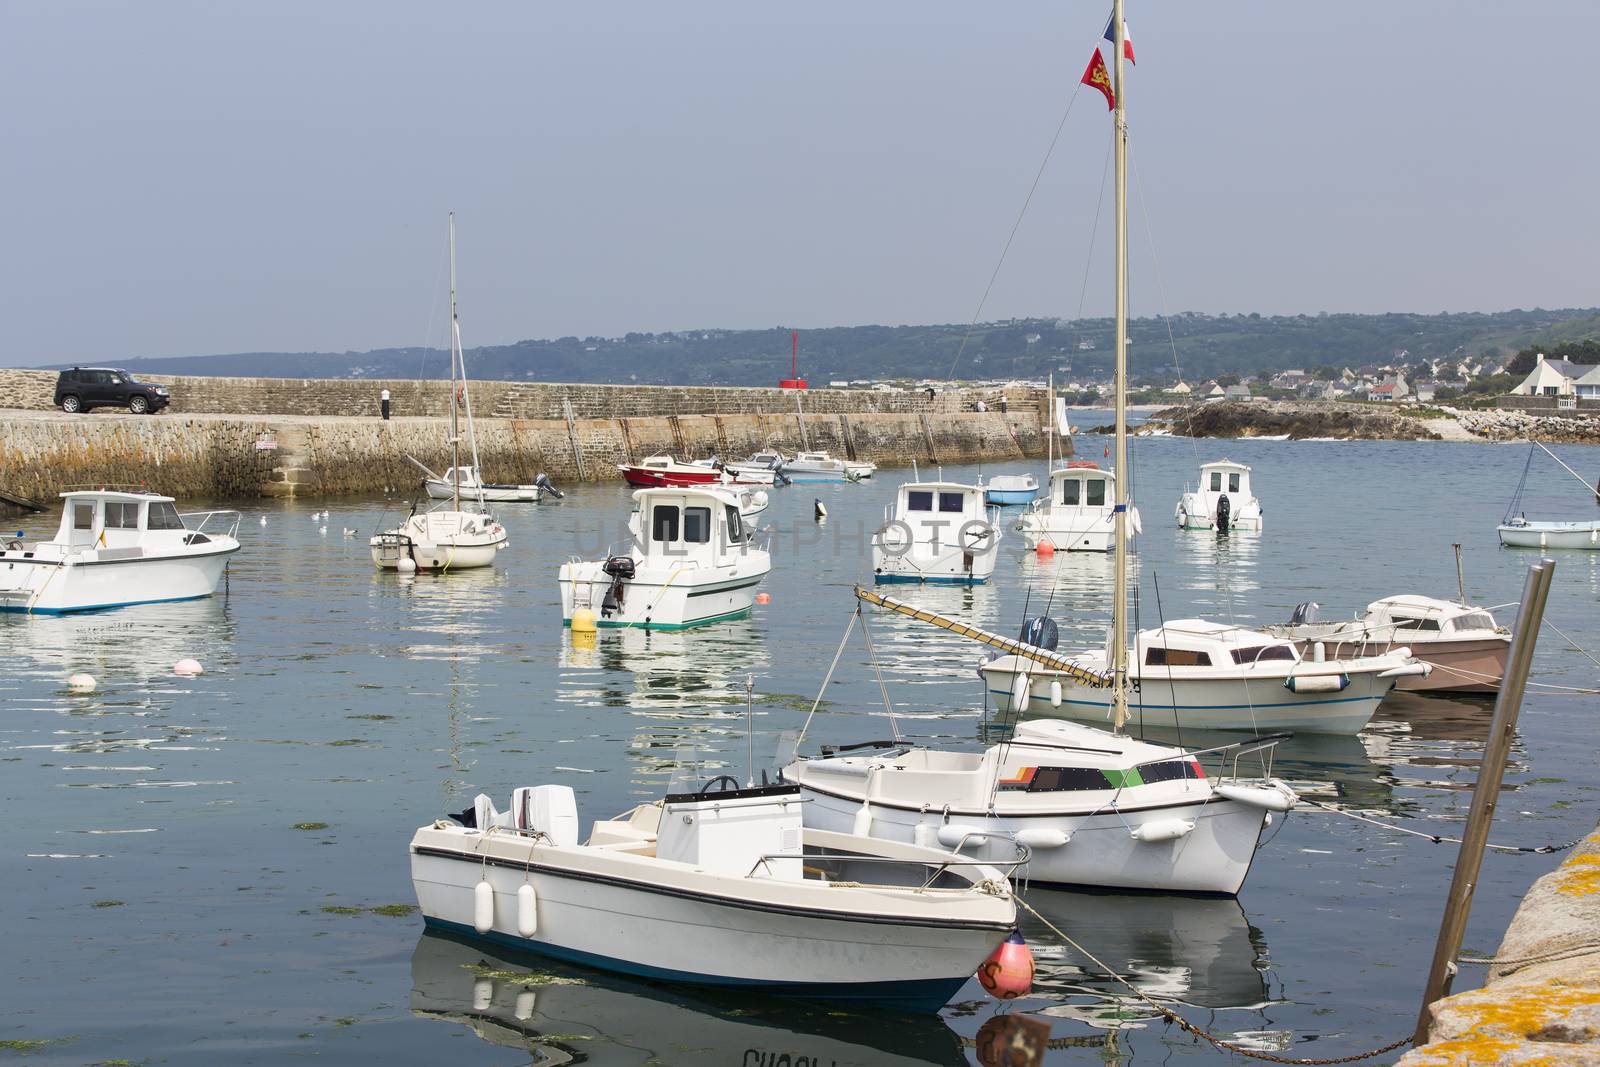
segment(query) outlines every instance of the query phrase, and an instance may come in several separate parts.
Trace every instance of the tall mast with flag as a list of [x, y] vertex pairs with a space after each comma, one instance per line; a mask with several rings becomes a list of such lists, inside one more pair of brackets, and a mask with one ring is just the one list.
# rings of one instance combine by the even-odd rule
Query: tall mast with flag
[[1131, 47], [1127, 47], [1123, 0], [1113, 0], [1112, 21], [1112, 99], [1114, 118], [1116, 276], [1115, 303], [1115, 353], [1114, 364], [1115, 414], [1114, 580], [1110, 663], [1113, 679], [1113, 728], [1120, 732], [1127, 720], [1128, 656], [1128, 481], [1130, 473], [1128, 462], [1126, 394], [1127, 390], [1127, 144], [1125, 58], [1131, 57]]

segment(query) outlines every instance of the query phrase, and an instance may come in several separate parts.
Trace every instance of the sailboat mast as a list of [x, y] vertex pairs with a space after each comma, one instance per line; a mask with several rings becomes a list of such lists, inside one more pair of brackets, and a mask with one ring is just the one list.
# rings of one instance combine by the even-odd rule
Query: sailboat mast
[[1046, 484], [1048, 493], [1049, 476], [1054, 467], [1054, 435], [1056, 427], [1056, 407], [1052, 371], [1049, 376], [1049, 384], [1047, 392], [1047, 415], [1046, 419], [1047, 453]]
[[1124, 73], [1124, 0], [1113, 0], [1113, 61], [1116, 246], [1116, 264], [1114, 388], [1115, 396], [1115, 469], [1114, 522], [1115, 552], [1110, 665], [1113, 677], [1113, 724], [1119, 732], [1128, 718], [1128, 587], [1128, 464], [1126, 399], [1127, 387], [1127, 156], [1126, 89]]
[[460, 497], [458, 404], [457, 391], [457, 363], [459, 356], [459, 327], [456, 302], [456, 263], [454, 217], [452, 211], [449, 215], [449, 235], [451, 327], [450, 438], [452, 456], [451, 473], [453, 508], [458, 514], [461, 510]]

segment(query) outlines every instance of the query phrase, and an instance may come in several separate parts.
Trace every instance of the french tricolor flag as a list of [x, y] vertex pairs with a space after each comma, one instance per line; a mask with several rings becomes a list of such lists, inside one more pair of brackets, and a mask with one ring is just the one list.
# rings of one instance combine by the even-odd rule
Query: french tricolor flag
[[[1126, 20], [1123, 22], [1123, 50], [1124, 58], [1130, 63], [1135, 63], [1134, 49]], [[1108, 18], [1107, 26], [1103, 36], [1105, 40], [1112, 43], [1114, 48], [1115, 38], [1113, 22], [1114, 16]]]

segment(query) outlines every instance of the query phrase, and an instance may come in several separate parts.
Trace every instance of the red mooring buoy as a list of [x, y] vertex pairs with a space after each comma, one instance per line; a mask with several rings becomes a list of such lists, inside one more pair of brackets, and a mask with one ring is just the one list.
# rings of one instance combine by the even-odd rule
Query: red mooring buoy
[[978, 981], [990, 995], [1002, 1000], [1014, 999], [1030, 992], [1035, 970], [1031, 951], [1017, 930], [1013, 930], [980, 967], [977, 972]]

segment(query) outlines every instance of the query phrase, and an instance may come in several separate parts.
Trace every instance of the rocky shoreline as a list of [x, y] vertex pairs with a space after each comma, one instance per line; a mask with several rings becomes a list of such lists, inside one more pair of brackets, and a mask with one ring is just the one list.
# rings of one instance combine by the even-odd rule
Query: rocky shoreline
[[[1325, 439], [1497, 441], [1521, 441], [1538, 440], [1559, 443], [1600, 443], [1600, 418], [1547, 416], [1503, 409], [1459, 409], [1441, 406], [1412, 410], [1384, 405], [1334, 402], [1270, 401], [1233, 402], [1216, 401], [1162, 409], [1149, 417], [1137, 432], [1213, 438], [1282, 437], [1296, 440]], [[1110, 427], [1097, 427], [1095, 432], [1109, 432]]]

